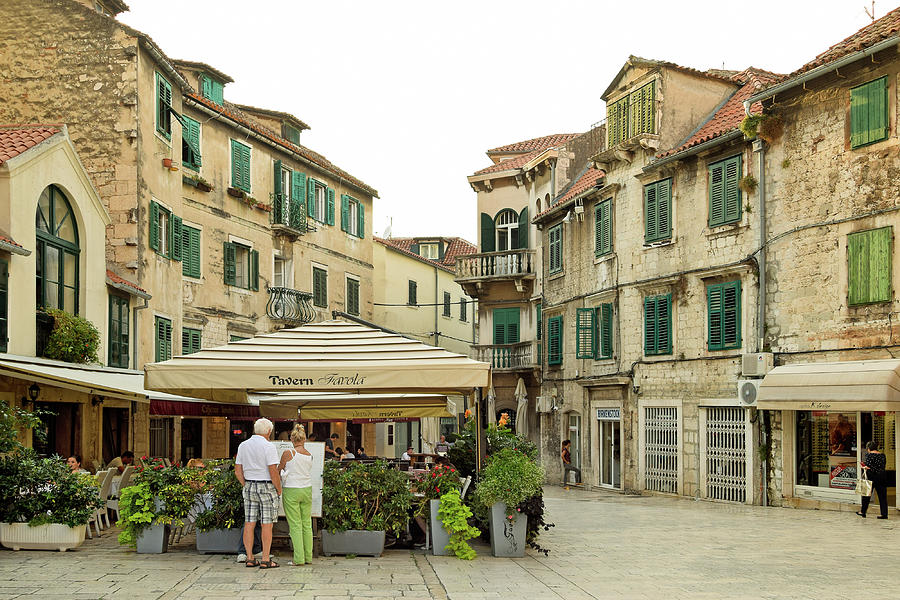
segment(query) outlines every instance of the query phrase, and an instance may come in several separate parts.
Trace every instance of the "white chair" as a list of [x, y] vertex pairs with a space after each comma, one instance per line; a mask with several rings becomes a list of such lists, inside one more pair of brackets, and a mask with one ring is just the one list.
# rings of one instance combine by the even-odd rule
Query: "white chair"
[[[92, 539], [93, 535], [91, 531], [91, 524], [94, 525], [98, 538], [101, 534], [101, 530], [100, 509], [96, 509], [92, 514], [87, 525], [86, 532], [89, 538]], [[106, 479], [107, 479], [108, 471], [100, 470], [95, 474], [95, 478], [101, 489]], [[98, 487], [98, 498], [100, 495], [100, 490]]]
[[107, 503], [109, 499], [110, 491], [114, 472], [116, 472], [116, 469], [108, 469], [110, 470], [100, 472], [105, 474], [100, 483], [99, 495], [101, 502], [101, 506], [98, 510], [99, 522], [102, 528], [109, 528], [110, 526], [109, 518], [107, 510]]
[[163, 462], [166, 467], [170, 467], [171, 466], [171, 462], [169, 458], [165, 457], [163, 457]]
[[119, 496], [121, 495], [121, 491], [130, 484], [130, 479], [134, 470], [134, 466], [128, 465], [124, 470], [120, 478], [117, 489], [113, 490], [111, 485], [110, 496], [106, 503], [107, 509], [115, 512], [115, 517], [118, 522], [119, 514], [118, 508], [119, 504]]
[[468, 489], [470, 486], [472, 479], [471, 475], [466, 477], [463, 483], [462, 488], [460, 494], [460, 499], [464, 499]]

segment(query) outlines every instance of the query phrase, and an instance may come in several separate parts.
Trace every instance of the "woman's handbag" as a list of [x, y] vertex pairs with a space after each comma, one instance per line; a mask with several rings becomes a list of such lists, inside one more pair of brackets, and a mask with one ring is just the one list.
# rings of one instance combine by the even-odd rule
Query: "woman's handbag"
[[862, 469], [862, 477], [857, 479], [855, 490], [856, 494], [863, 496], [871, 496], [872, 492], [872, 488], [873, 484], [868, 478], [866, 469]]

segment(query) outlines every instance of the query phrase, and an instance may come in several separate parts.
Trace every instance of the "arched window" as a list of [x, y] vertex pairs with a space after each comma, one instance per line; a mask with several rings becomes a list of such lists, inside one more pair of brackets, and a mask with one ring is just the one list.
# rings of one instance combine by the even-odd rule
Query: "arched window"
[[502, 251], [516, 249], [518, 242], [518, 230], [519, 220], [518, 215], [513, 209], [504, 209], [496, 216], [495, 223], [497, 242], [496, 251]]
[[62, 309], [72, 314], [78, 314], [78, 263], [79, 251], [77, 225], [69, 202], [61, 190], [52, 185], [44, 189], [39, 199], [36, 215], [36, 235], [37, 239], [36, 272], [37, 305], [41, 307]]

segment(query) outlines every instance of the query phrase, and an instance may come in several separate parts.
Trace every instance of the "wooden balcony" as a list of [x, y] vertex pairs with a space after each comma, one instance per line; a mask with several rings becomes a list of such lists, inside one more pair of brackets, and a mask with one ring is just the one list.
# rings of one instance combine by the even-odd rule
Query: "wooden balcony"
[[538, 344], [534, 340], [512, 344], [473, 345], [476, 360], [491, 363], [492, 369], [499, 371], [529, 370], [539, 368], [539, 361]]
[[517, 291], [522, 292], [530, 291], [530, 283], [534, 280], [540, 265], [536, 264], [536, 251], [532, 249], [518, 249], [506, 251], [491, 252], [458, 256], [456, 266], [456, 282], [460, 284], [470, 296], [478, 296], [483, 290], [484, 283], [492, 281], [510, 281], [515, 284]]

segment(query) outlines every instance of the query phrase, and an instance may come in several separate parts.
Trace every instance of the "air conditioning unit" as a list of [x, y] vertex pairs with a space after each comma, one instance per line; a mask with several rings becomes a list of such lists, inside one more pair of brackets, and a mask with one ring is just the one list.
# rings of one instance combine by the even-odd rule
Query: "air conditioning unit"
[[536, 412], [541, 413], [550, 413], [552, 410], [550, 398], [542, 396], [536, 396], [535, 408]]
[[765, 352], [761, 353], [750, 353], [742, 355], [742, 375], [746, 377], [751, 376], [763, 376], [774, 368], [774, 355], [770, 352]]
[[738, 380], [737, 393], [738, 391], [738, 398], [742, 407], [748, 408], [756, 406], [761, 380], [755, 379], [749, 379], [745, 380]]

